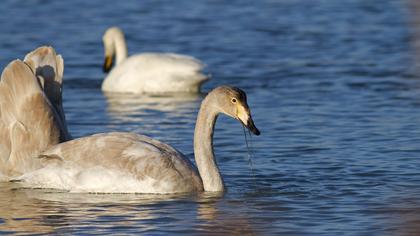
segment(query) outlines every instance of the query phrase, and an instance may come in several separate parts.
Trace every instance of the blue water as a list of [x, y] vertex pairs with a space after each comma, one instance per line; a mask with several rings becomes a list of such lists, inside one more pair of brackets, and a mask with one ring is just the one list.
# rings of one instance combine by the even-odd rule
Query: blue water
[[148, 135], [171, 144], [193, 159], [192, 138], [197, 110], [204, 95], [154, 96], [119, 96], [101, 93], [103, 53], [101, 37], [107, 27], [118, 24], [126, 33], [129, 53], [150, 51], [183, 53], [196, 57], [207, 64], [206, 72], [212, 74], [212, 80], [204, 85], [204, 93], [221, 84], [238, 86], [246, 91], [255, 122], [263, 135], [251, 137], [252, 163], [249, 162], [244, 134], [240, 123], [221, 116], [216, 124], [215, 153], [228, 190], [224, 195], [198, 194], [163, 196], [113, 194], [72, 194], [47, 190], [21, 189], [17, 183], [0, 183], [0, 233], [91, 234], [210, 235], [420, 235], [420, 30], [420, 7], [416, 7], [415, 1], [383, 0], [341, 0], [179, 1], [137, 1], [83, 0], [67, 1], [31, 0], [3, 0], [0, 9], [0, 67], [43, 44], [52, 44], [65, 59], [64, 106], [70, 132], [76, 137], [106, 131], [130, 131]]

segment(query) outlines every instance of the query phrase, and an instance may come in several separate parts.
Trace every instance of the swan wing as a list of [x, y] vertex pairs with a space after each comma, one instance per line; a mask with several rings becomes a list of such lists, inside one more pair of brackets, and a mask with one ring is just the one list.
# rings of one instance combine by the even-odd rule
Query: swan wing
[[192, 57], [182, 55], [166, 53], [143, 53], [129, 57], [114, 67], [104, 81], [102, 88], [105, 91], [122, 92], [145, 93], [176, 92], [198, 92], [202, 83], [208, 80], [208, 76], [202, 73], [204, 66], [200, 61]]
[[62, 104], [62, 94], [63, 80], [64, 64], [63, 59], [61, 55], [57, 55], [54, 48], [47, 46], [43, 46], [36, 49], [29, 53], [25, 56], [24, 61], [32, 70], [37, 77], [45, 94], [53, 106], [55, 110], [58, 114], [60, 118], [60, 128], [62, 132], [63, 136], [63, 141], [71, 139], [71, 137], [67, 129], [66, 121]]
[[188, 68], [191, 70], [195, 71], [199, 71], [203, 69], [204, 68], [204, 64], [202, 62], [195, 58], [190, 56], [178, 54], [170, 53], [144, 53], [139, 55], [146, 57], [146, 59], [151, 61], [151, 63], [160, 63], [174, 66], [178, 68], [183, 67]]
[[145, 136], [129, 133], [104, 133], [81, 138], [59, 144], [41, 154], [43, 168], [25, 175], [21, 179], [29, 186], [33, 186], [45, 188], [56, 188], [79, 192], [113, 192], [164, 193], [185, 192], [192, 191], [201, 186], [201, 180], [191, 163], [180, 153], [170, 146]]
[[170, 74], [174, 78], [181, 80], [183, 79], [188, 80], [204, 80], [208, 78], [200, 72], [204, 69], [204, 65], [198, 60], [190, 56], [176, 54], [170, 53], [143, 53], [141, 54], [135, 55], [132, 57], [137, 58], [137, 68], [145, 70], [145, 68], [152, 71], [156, 70], [163, 74]]
[[52, 145], [59, 143], [60, 139], [60, 129], [57, 123], [56, 116], [49, 101], [42, 90], [38, 81], [30, 68], [23, 62], [19, 60], [15, 60], [8, 65], [2, 72], [0, 84], [0, 119], [1, 123], [0, 128], [0, 142], [2, 159], [8, 161], [9, 168], [16, 172], [24, 172], [32, 169], [36, 164], [33, 159], [34, 154], [39, 153]]

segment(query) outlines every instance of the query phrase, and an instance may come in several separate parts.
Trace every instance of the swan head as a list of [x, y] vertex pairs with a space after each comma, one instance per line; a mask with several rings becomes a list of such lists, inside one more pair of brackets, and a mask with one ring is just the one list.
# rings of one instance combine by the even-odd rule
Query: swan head
[[208, 93], [215, 95], [217, 101], [216, 104], [220, 112], [240, 121], [241, 123], [255, 135], [260, 135], [260, 131], [256, 127], [252, 118], [250, 109], [247, 103], [246, 93], [242, 90], [238, 88], [229, 86], [221, 86]]
[[102, 40], [103, 40], [105, 55], [105, 60], [103, 66], [103, 71], [108, 73], [111, 69], [113, 64], [113, 60], [115, 55], [116, 45], [116, 41], [124, 41], [124, 35], [121, 29], [117, 27], [111, 27], [106, 30], [106, 31], [103, 36]]

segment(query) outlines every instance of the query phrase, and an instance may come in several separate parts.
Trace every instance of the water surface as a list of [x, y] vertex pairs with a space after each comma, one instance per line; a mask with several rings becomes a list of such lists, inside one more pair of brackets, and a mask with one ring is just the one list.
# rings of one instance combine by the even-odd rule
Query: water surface
[[414, 235], [419, 232], [420, 214], [420, 79], [418, 75], [419, 29], [415, 5], [402, 0], [373, 1], [355, 0], [331, 1], [326, 0], [196, 1], [92, 1], [4, 0], [0, 9], [0, 67], [43, 44], [52, 44], [65, 59], [64, 105], [70, 132], [76, 137], [107, 131], [129, 131], [148, 135], [171, 144], [193, 159], [192, 138], [198, 106], [205, 95], [151, 96], [125, 96], [102, 93], [99, 88], [104, 75], [101, 71], [103, 56], [101, 37], [107, 26], [118, 25], [126, 32], [129, 53], [150, 51], [183, 53], [197, 57], [207, 64], [206, 72], [212, 74], [212, 80], [204, 86], [204, 93], [218, 85], [229, 84], [243, 88], [247, 93], [254, 120], [263, 135], [252, 138], [252, 169], [249, 161], [242, 127], [238, 122], [221, 115], [216, 125], [215, 150], [218, 162], [228, 190], [225, 194], [194, 194], [163, 196], [110, 194], [73, 194], [47, 190], [22, 189], [17, 183], [0, 183], [0, 233], [115, 234], [186, 235], [232, 234], [251, 235]]

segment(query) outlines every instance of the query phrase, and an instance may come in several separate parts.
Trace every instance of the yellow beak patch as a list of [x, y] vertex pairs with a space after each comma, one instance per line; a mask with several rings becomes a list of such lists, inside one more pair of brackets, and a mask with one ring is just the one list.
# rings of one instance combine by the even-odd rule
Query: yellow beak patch
[[237, 117], [243, 124], [247, 124], [249, 118], [249, 114], [247, 110], [240, 104], [238, 104], [237, 107]]
[[111, 56], [107, 56], [106, 55], [105, 60], [103, 67], [104, 72], [109, 72], [112, 66], [113, 61]]

